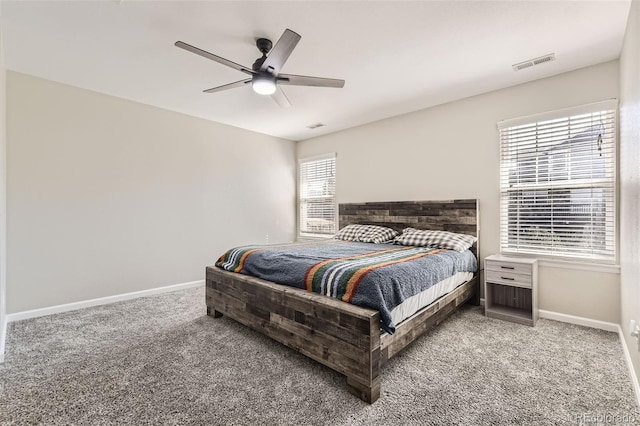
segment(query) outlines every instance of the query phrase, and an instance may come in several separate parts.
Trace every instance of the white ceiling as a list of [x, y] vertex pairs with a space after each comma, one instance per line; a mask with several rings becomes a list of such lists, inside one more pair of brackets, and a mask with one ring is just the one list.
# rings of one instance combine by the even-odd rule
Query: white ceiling
[[[321, 2], [296, 1], [220, 2], [150, 1], [4, 1], [0, 4], [6, 65], [8, 69], [287, 139], [301, 140], [400, 114], [619, 58], [631, 1], [399, 1]], [[275, 42], [287, 27], [303, 36], [281, 72], [345, 79], [344, 89], [283, 86], [293, 106], [283, 110], [272, 99], [254, 93], [248, 86], [206, 95], [202, 90], [246, 78], [245, 74], [175, 47], [173, 42], [180, 40], [249, 67], [259, 55], [254, 39], [265, 36]], [[556, 61], [514, 73], [512, 64], [554, 52]], [[326, 126], [311, 131], [306, 126], [321, 122]]]

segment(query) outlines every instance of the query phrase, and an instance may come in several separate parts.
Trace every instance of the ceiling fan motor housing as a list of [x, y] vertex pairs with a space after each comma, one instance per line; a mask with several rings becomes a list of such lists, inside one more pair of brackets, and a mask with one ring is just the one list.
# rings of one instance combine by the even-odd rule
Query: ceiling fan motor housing
[[272, 44], [271, 40], [264, 38], [258, 38], [256, 41], [256, 45], [257, 47], [263, 55], [265, 55], [271, 50], [272, 46]]
[[267, 58], [266, 54], [271, 50], [272, 46], [272, 42], [268, 39], [262, 38], [256, 39], [256, 45], [258, 49], [259, 49], [263, 56], [259, 58], [253, 63], [252, 68], [255, 71], [259, 71], [261, 66]]

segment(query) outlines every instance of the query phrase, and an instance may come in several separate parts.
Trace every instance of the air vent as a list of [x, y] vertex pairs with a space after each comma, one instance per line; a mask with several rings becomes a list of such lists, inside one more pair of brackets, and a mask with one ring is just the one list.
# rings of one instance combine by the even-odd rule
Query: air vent
[[306, 127], [309, 129], [313, 129], [311, 130], [321, 127], [322, 127], [325, 125], [322, 123], [315, 123], [317, 124], [313, 124]]
[[514, 71], [519, 71], [523, 69], [528, 68], [548, 62], [555, 60], [555, 54], [551, 53], [540, 57], [529, 60], [519, 63], [512, 65]]

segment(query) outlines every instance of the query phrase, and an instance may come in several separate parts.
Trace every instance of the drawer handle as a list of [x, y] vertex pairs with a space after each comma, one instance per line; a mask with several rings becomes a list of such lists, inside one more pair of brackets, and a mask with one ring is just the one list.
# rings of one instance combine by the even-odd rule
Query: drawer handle
[[516, 279], [515, 278], [509, 277], [501, 277], [501, 279], [508, 280], [512, 281]]
[[505, 266], [501, 266], [502, 269], [506, 269], [513, 270], [515, 269], [515, 267]]

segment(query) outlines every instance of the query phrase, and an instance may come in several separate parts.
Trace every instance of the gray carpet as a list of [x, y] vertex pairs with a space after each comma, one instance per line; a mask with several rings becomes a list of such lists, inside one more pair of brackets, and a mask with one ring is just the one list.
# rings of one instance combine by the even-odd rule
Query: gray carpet
[[382, 397], [371, 406], [348, 394], [344, 377], [226, 318], [216, 319], [205, 316], [204, 290], [198, 288], [8, 324], [6, 363], [0, 366], [0, 424], [339, 424], [452, 424], [475, 425], [517, 424], [577, 424], [581, 415], [640, 416], [617, 334], [542, 319], [534, 329], [484, 317], [478, 307], [466, 307], [388, 363], [382, 371]]

